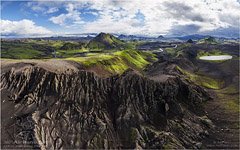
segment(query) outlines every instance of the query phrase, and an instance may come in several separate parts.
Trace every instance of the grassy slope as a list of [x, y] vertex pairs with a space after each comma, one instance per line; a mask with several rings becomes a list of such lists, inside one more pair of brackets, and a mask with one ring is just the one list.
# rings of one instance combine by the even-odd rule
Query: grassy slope
[[[15, 41], [7, 42], [4, 41], [1, 47], [2, 49], [2, 58], [19, 59], [45, 59], [54, 58], [53, 54], [55, 49], [56, 55], [60, 60], [62, 58], [67, 60], [71, 60], [75, 61], [80, 62], [89, 68], [94, 67], [100, 68], [113, 74], [121, 73], [130, 68], [141, 70], [147, 65], [156, 60], [155, 55], [147, 52], [142, 52], [131, 50], [117, 51], [113, 49], [105, 51], [97, 52], [90, 52], [88, 48], [83, 47], [79, 49], [71, 49], [71, 44], [69, 50], [62, 49], [67, 42], [62, 41], [40, 40], [28, 40], [19, 42], [21, 41], [13, 42]], [[123, 42], [111, 36], [104, 36], [109, 43], [114, 44], [123, 44]], [[129, 42], [125, 45], [130, 49], [134, 49], [136, 43]], [[72, 42], [73, 46], [80, 43]], [[79, 54], [84, 54], [80, 56]]]
[[227, 87], [217, 91], [215, 91], [217, 95], [217, 96], [219, 99], [223, 99], [225, 101], [220, 101], [222, 102], [224, 107], [225, 107], [225, 109], [231, 112], [238, 112], [238, 114], [240, 109], [239, 104], [239, 92], [237, 88], [238, 87], [235, 87], [231, 85]]
[[184, 54], [183, 50], [191, 46], [192, 45], [188, 43], [184, 43], [184, 44], [177, 45], [179, 46], [176, 48], [165, 48], [166, 53], [170, 56], [173, 57], [179, 57], [180, 55], [184, 55]]
[[[74, 57], [78, 56], [83, 53], [90, 52], [91, 50], [91, 53], [98, 52], [104, 53], [104, 47], [106, 47], [106, 45], [102, 44], [105, 42], [110, 44], [113, 48], [107, 50], [112, 52], [115, 48], [119, 49], [124, 47], [124, 49], [135, 49], [135, 44], [137, 43], [132, 42], [128, 42], [124, 43], [124, 42], [118, 39], [113, 36], [106, 34], [105, 36], [100, 39], [104, 41], [93, 43], [95, 42], [91, 43], [96, 46], [96, 44], [103, 48], [97, 49], [99, 48], [92, 49], [86, 46], [86, 43], [80, 43], [72, 41], [65, 41], [43, 40], [38, 40], [30, 39], [22, 41], [2, 41], [1, 43], [1, 47], [2, 51], [1, 52], [1, 57], [3, 58], [16, 59], [37, 59], [54, 58], [55, 54], [57, 58], [61, 58]], [[55, 51], [56, 53], [53, 52]]]
[[214, 37], [210, 37], [202, 39], [197, 42], [199, 44], [218, 44], [218, 43]]
[[14, 49], [3, 51], [1, 53], [1, 57], [3, 58], [7, 58], [22, 59], [26, 59], [37, 58], [35, 57], [39, 55], [42, 54], [42, 52], [35, 50], [34, 50], [30, 48], [14, 48]]
[[71, 60], [79, 62], [83, 64], [88, 67], [92, 67], [95, 66], [102, 68], [107, 71], [114, 74], [120, 74], [127, 70], [128, 68], [132, 68], [137, 70], [141, 70], [147, 66], [149, 64], [154, 61], [156, 61], [156, 58], [154, 54], [145, 52], [141, 52], [133, 50], [126, 50], [122, 51], [119, 51], [111, 53], [105, 54], [100, 54], [92, 56], [84, 57], [77, 57], [67, 58], [67, 60]]
[[198, 85], [202, 86], [209, 89], [221, 89], [223, 87], [224, 83], [224, 81], [219, 81], [221, 80], [216, 79], [203, 75], [202, 75], [191, 73], [187, 71], [182, 69], [178, 66], [175, 68], [180, 71], [180, 72], [188, 77], [188, 79], [192, 81]]
[[27, 43], [9, 42], [2, 42], [1, 45], [1, 57], [4, 58], [22, 59], [26, 59], [41, 58], [41, 57], [46, 58], [51, 57], [51, 52], [49, 52], [47, 53], [48, 50], [51, 51], [50, 48], [44, 45], [37, 44], [33, 43]]
[[[186, 76], [188, 80], [190, 80], [196, 84], [206, 88], [216, 94], [216, 96], [222, 108], [226, 111], [232, 113], [239, 113], [240, 108], [239, 105], [239, 94], [238, 87], [234, 86], [233, 84], [227, 85], [226, 86], [225, 81], [221, 80], [220, 79], [211, 77], [204, 74], [193, 73], [185, 70], [179, 67], [176, 67], [180, 72]], [[198, 49], [196, 59], [200, 59], [198, 58], [202, 56], [217, 55], [230, 55], [218, 49], [204, 50]], [[167, 48], [165, 49], [168, 54], [172, 57], [178, 57], [182, 52], [182, 48], [185, 48], [189, 46], [186, 44], [184, 44], [182, 45], [176, 49], [171, 48]], [[215, 63], [213, 64], [226, 62], [229, 60], [223, 60], [219, 61], [208, 61], [211, 63]], [[239, 60], [239, 56], [233, 56], [233, 60]], [[232, 67], [228, 65], [227, 65], [226, 67]]]
[[80, 49], [66, 50], [56, 50], [56, 55], [59, 57], [65, 57], [63, 58], [70, 57], [74, 57], [74, 55], [85, 52], [88, 52], [88, 49], [82, 48]]
[[192, 81], [198, 85], [202, 86], [213, 91], [216, 95], [218, 99], [222, 99], [218, 101], [221, 102], [221, 106], [223, 106], [226, 111], [235, 113], [239, 113], [240, 108], [239, 105], [239, 93], [238, 88], [231, 84], [226, 87], [222, 86], [224, 85], [224, 81], [221, 81], [217, 79], [212, 78], [208, 76], [200, 75], [188, 72], [189, 71], [184, 70], [177, 66], [176, 68], [182, 73], [187, 76], [188, 79]]
[[[84, 52], [88, 52], [88, 49], [84, 48], [84, 47], [76, 49], [61, 49], [61, 47], [65, 44], [70, 42], [59, 41], [43, 40], [26, 40], [28, 41], [20, 42], [12, 42], [14, 41], [8, 42], [4, 42], [6, 41], [1, 42], [1, 47], [2, 51], [1, 52], [1, 56], [2, 58], [19, 59], [37, 59], [54, 58], [53, 51], [56, 50], [56, 53], [57, 57], [61, 57], [64, 58], [68, 57], [72, 57], [77, 54]], [[79, 43], [73, 42], [71, 43], [75, 44], [75, 45]]]

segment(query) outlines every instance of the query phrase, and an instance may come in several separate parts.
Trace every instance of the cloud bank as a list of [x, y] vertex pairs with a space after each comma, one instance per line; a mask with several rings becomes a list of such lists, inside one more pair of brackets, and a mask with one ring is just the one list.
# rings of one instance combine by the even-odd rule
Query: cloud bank
[[34, 22], [30, 20], [24, 19], [25, 20], [16, 21], [2, 20], [0, 21], [1, 27], [1, 35], [4, 36], [41, 36], [54, 34], [49, 30], [43, 27], [35, 25], [35, 23]]
[[[130, 2], [125, 0], [99, 0], [95, 1], [83, 0], [77, 0], [73, 1], [51, 1], [27, 2], [26, 6], [31, 9], [31, 11], [36, 12], [43, 15], [48, 16], [47, 20], [52, 24], [59, 26], [63, 31], [71, 34], [80, 33], [96, 33], [103, 32], [125, 34], [131, 34], [155, 36], [162, 35], [204, 34], [229, 35], [226, 33], [235, 31], [239, 29], [240, 15], [240, 4], [238, 0], [160, 0], [134, 0]], [[46, 33], [47, 29], [43, 32]]]
[[[129, 2], [127, 1], [113, 1], [109, 0], [87, 1], [82, 0], [77, 2], [70, 2], [74, 5], [69, 9], [70, 1], [66, 5], [65, 3], [67, 12], [55, 17], [49, 19], [54, 23], [67, 26], [70, 25], [81, 29], [82, 32], [109, 32], [131, 34], [144, 34], [148, 35], [171, 34], [186, 33], [190, 34], [199, 33], [205, 33], [215, 31], [220, 28], [229, 29], [239, 27], [240, 11], [240, 5], [238, 1], [234, 0], [198, 0], [194, 1], [190, 0], [174, 0], [170, 1], [166, 0], [156, 1], [158, 0], [137, 0]], [[99, 18], [91, 22], [87, 22], [83, 23], [79, 17], [71, 17], [80, 15], [76, 12], [85, 7], [88, 7], [89, 9], [96, 10]], [[137, 19], [136, 16], [140, 12], [144, 16], [144, 20]], [[72, 21], [68, 25], [65, 21], [70, 18]]]

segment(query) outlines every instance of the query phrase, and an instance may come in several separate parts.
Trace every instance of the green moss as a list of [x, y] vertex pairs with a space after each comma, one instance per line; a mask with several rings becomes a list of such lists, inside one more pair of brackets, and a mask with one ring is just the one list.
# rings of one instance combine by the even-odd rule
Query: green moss
[[59, 48], [63, 46], [64, 42], [62, 41], [51, 41], [50, 44], [52, 46], [55, 48]]
[[238, 94], [239, 92], [238, 88], [236, 86], [232, 85], [231, 85], [227, 87], [222, 89], [221, 90], [220, 92], [224, 94]]
[[136, 49], [137, 42], [131, 42], [133, 41], [129, 42], [126, 42], [125, 44], [125, 48], [128, 49]]
[[215, 38], [210, 36], [210, 37], [205, 38], [198, 41], [198, 44], [218, 44], [218, 43]]
[[191, 46], [191, 44], [186, 43], [184, 44], [177, 45], [179, 46], [176, 48], [166, 48], [164, 49], [166, 53], [173, 57], [178, 57], [182, 55], [186, 55], [185, 54], [184, 50]]
[[36, 57], [40, 55], [44, 53], [43, 52], [29, 48], [16, 47], [9, 50], [3, 51], [1, 53], [1, 57], [3, 58], [7, 58], [22, 59], [27, 59], [38, 58]]
[[120, 57], [126, 61], [128, 63], [134, 66], [135, 68], [140, 69], [144, 67], [148, 64], [150, 63], [147, 60], [147, 59], [146, 55], [143, 55], [147, 53], [141, 53], [136, 51], [130, 50], [126, 50], [124, 51], [119, 51], [114, 53], [114, 55]]
[[169, 55], [174, 56], [175, 56], [177, 52], [176, 49], [172, 48], [165, 48], [165, 50]]
[[[42, 54], [44, 54], [44, 51], [41, 51], [40, 48], [36, 49], [35, 49], [31, 46], [35, 46], [36, 47], [38, 45], [33, 45], [24, 43], [16, 42], [2, 42], [1, 45], [1, 57], [4, 58], [21, 59], [26, 59], [37, 58]], [[45, 48], [44, 46], [43, 48]]]
[[70, 50], [58, 50], [57, 49], [56, 54], [59, 58], [59, 56], [62, 57], [66, 58], [67, 57], [73, 57], [78, 54], [85, 53], [83, 52], [88, 52], [88, 50], [84, 48], [80, 49], [76, 49]]
[[65, 42], [64, 41], [60, 41], [56, 40], [58, 41], [54, 40], [36, 40], [30, 39], [26, 42], [29, 44], [35, 44], [48, 45], [57, 49], [61, 47]]
[[89, 66], [90, 66], [97, 63], [101, 61], [108, 60], [112, 58], [114, 58], [114, 56], [109, 54], [97, 54], [99, 55], [93, 54], [95, 55], [89, 55], [86, 57], [72, 57], [66, 58], [66, 60], [70, 60], [83, 63], [84, 65]]
[[152, 63], [152, 62], [157, 60], [156, 56], [154, 54], [147, 52], [141, 52], [133, 50], [126, 50], [122, 51], [119, 51], [111, 53], [107, 53], [94, 55], [87, 55], [87, 57], [73, 57], [67, 58], [65, 59], [70, 60], [80, 62], [86, 66], [89, 67], [98, 66], [102, 68], [111, 73], [116, 74], [120, 74], [127, 70], [127, 69], [132, 68], [137, 70], [141, 70], [145, 68], [148, 64]]
[[88, 47], [93, 50], [99, 50], [100, 51], [104, 49], [105, 45], [103, 43], [95, 41], [92, 41], [92, 42], [88, 44]]
[[34, 40], [30, 39], [32, 40], [20, 41], [4, 41], [1, 43], [1, 47], [2, 51], [1, 50], [2, 57], [1, 55], [2, 58], [23, 59], [37, 59], [52, 58], [54, 57], [54, 53], [56, 50], [56, 56], [59, 57], [65, 57], [63, 58], [69, 57], [73, 57], [78, 54], [84, 52], [88, 52], [88, 49], [84, 48], [84, 43], [72, 42], [57, 41], [47, 40]]
[[218, 99], [220, 99], [223, 107], [224, 107], [226, 111], [233, 113], [239, 113], [240, 109], [239, 104], [239, 92], [235, 93], [235, 90], [233, 94], [232, 92], [233, 88], [231, 84], [230, 86], [221, 90], [217, 91], [216, 92]]
[[112, 73], [122, 74], [120, 73], [122, 73], [130, 67], [121, 59], [122, 58], [117, 57], [115, 58], [114, 59], [114, 60], [107, 61], [109, 62], [108, 64], [104, 64], [103, 67], [108, 71]]
[[106, 60], [104, 65], [105, 69], [113, 73], [118, 73], [118, 74], [122, 73], [129, 68], [140, 70], [144, 69], [147, 65], [156, 60], [155, 55], [153, 55], [149, 53], [144, 52], [140, 52], [133, 50], [126, 50], [124, 51], [120, 51], [113, 53], [114, 58], [113, 58], [106, 63]]
[[51, 58], [52, 56], [52, 52], [54, 51], [52, 47], [46, 44], [42, 44], [41, 42], [43, 41], [38, 41], [41, 43], [35, 43], [36, 41], [31, 40], [29, 41], [24, 41], [26, 42], [18, 41], [2, 41], [1, 44], [1, 56], [2, 58], [19, 59], [37, 59], [42, 58], [40, 59], [47, 58]]
[[67, 42], [63, 44], [64, 45], [60, 47], [60, 50], [75, 50], [80, 49], [85, 45], [83, 43], [71, 42]]
[[70, 57], [65, 59], [68, 60], [79, 62], [83, 62], [87, 60], [89, 58], [83, 57]]
[[187, 76], [187, 78], [194, 82], [196, 84], [202, 86], [206, 88], [213, 89], [221, 89], [224, 84], [224, 81], [221, 81], [217, 79], [214, 79], [210, 77], [204, 75], [200, 75], [192, 73], [189, 72], [182, 69], [178, 66], [176, 66], [176, 69], [180, 71], [183, 74]]
[[205, 76], [201, 76], [197, 75], [195, 80], [197, 84], [198, 84], [210, 89], [221, 89], [221, 87], [222, 87], [224, 83], [223, 81], [218, 81], [220, 80], [215, 79]]
[[239, 112], [240, 107], [239, 106], [238, 102], [236, 102], [233, 100], [228, 100], [228, 101], [225, 106], [227, 110], [228, 109], [229, 109], [235, 112]]

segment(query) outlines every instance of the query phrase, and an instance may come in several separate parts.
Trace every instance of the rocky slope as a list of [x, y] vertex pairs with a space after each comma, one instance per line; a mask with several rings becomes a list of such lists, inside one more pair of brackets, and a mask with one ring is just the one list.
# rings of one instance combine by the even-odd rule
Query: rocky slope
[[166, 75], [167, 77], [163, 80], [150, 79], [130, 70], [119, 76], [102, 78], [91, 72], [77, 70], [73, 70], [68, 73], [50, 71], [44, 67], [39, 67], [32, 65], [23, 65], [17, 69], [9, 67], [2, 66], [1, 82], [2, 118], [2, 148], [13, 148], [20, 147], [48, 149], [73, 148], [89, 148], [93, 149], [108, 148], [175, 148], [179, 149], [186, 148], [201, 148], [201, 139], [208, 135], [208, 129], [212, 126], [211, 121], [204, 114], [201, 110], [202, 103], [210, 98], [208, 94], [201, 88], [177, 76]]

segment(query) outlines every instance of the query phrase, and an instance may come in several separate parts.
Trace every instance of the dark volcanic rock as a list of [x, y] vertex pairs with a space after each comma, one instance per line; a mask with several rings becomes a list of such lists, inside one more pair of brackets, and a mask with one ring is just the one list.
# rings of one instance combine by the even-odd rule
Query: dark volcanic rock
[[21, 71], [7, 71], [1, 75], [2, 103], [2, 138], [2, 148], [6, 147], [5, 141], [11, 141], [12, 143], [23, 142], [32, 148], [51, 149], [68, 148], [73, 149], [96, 149], [109, 148], [113, 149], [120, 148], [175, 148], [179, 149], [186, 148], [196, 148], [196, 143], [200, 141], [207, 128], [200, 117], [195, 114], [201, 106], [201, 103], [209, 98], [207, 94], [202, 89], [183, 80], [177, 77], [168, 79], [164, 82], [158, 82], [147, 78], [130, 71], [120, 76], [105, 78], [101, 78], [90, 72], [80, 71], [69, 74], [59, 74], [36, 67], [28, 67]]

